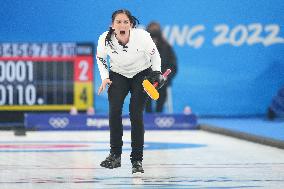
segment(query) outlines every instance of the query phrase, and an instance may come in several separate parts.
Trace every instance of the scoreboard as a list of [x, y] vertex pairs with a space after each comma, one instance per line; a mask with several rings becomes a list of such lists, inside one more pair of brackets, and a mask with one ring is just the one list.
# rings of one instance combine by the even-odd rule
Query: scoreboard
[[94, 45], [91, 43], [83, 43], [66, 42], [62, 43], [0, 43], [0, 111], [39, 111], [70, 110], [71, 107], [75, 107], [79, 110], [84, 110], [93, 105], [93, 65]]

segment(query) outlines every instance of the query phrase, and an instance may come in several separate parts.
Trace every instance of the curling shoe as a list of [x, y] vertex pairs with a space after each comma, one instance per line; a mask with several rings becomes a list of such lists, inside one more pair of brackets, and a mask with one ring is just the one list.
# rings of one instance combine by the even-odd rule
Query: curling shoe
[[144, 170], [142, 166], [142, 161], [133, 161], [132, 164], [132, 174], [134, 173], [141, 172], [139, 173], [144, 173]]
[[117, 154], [110, 153], [108, 157], [103, 161], [101, 162], [100, 166], [103, 167], [110, 169], [121, 167], [121, 156], [119, 155], [115, 155]]

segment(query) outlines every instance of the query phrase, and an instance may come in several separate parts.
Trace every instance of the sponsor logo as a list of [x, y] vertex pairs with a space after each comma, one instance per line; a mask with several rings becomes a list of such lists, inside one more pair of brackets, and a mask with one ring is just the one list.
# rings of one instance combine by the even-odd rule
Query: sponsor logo
[[65, 117], [50, 117], [48, 123], [54, 128], [65, 128], [69, 123], [69, 119]]
[[86, 125], [89, 127], [94, 127], [98, 128], [107, 127], [109, 126], [109, 121], [108, 119], [98, 118], [100, 119], [94, 118], [87, 118]]
[[[86, 125], [89, 127], [97, 127], [95, 128], [109, 127], [109, 119], [101, 118], [87, 118]], [[129, 118], [123, 118], [122, 121], [123, 126], [126, 127], [130, 127], [131, 123]]]
[[175, 121], [174, 117], [156, 117], [154, 121], [157, 126], [161, 128], [169, 128], [173, 126], [175, 122]]

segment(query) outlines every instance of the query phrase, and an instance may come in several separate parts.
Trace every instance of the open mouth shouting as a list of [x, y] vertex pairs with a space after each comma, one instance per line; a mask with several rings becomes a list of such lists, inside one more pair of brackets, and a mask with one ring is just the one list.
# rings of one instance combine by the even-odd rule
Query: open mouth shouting
[[121, 32], [120, 30], [120, 35], [125, 35], [126, 33], [123, 29]]

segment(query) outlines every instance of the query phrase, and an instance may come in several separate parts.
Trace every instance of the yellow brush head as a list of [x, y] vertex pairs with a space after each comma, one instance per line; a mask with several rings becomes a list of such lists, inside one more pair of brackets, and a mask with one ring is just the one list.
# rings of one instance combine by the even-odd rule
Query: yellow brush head
[[144, 89], [147, 93], [153, 100], [157, 100], [159, 98], [159, 94], [157, 90], [148, 80], [144, 80], [142, 84], [144, 88]]

